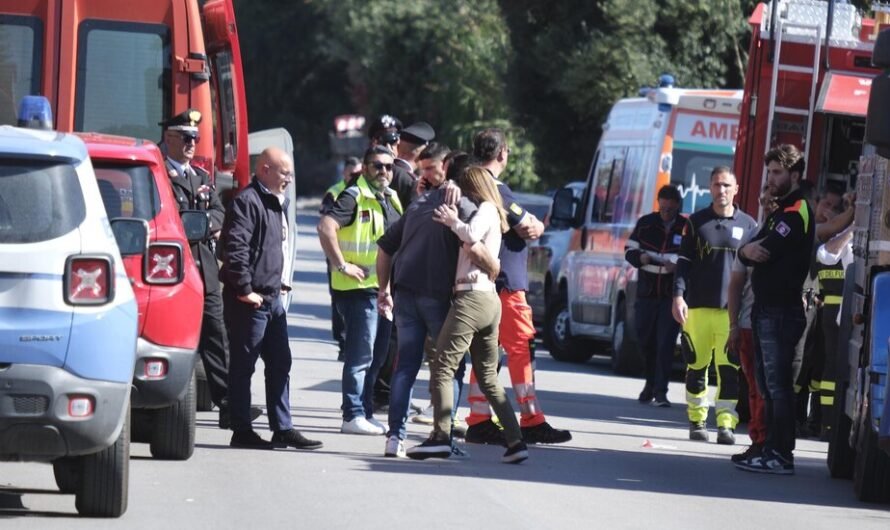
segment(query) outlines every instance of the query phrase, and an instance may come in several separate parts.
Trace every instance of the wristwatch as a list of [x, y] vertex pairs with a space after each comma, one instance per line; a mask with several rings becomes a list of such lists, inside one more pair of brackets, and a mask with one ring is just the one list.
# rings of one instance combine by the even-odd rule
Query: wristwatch
[[347, 266], [345, 262], [344, 264], [337, 266], [337, 268], [338, 272], [343, 273], [345, 273], [346, 267]]

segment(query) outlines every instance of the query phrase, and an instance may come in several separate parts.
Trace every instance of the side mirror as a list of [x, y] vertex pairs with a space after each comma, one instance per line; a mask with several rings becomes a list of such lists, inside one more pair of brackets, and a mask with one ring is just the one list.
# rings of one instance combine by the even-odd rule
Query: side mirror
[[550, 219], [551, 226], [572, 226], [576, 213], [577, 203], [574, 197], [572, 190], [567, 188], [562, 188], [555, 193], [553, 200]]
[[209, 215], [205, 211], [191, 210], [181, 211], [181, 218], [187, 240], [191, 243], [198, 243], [207, 240], [210, 235], [209, 231], [210, 227]]
[[112, 231], [118, 246], [121, 256], [142, 255], [148, 250], [148, 239], [149, 227], [147, 221], [141, 219], [127, 218], [115, 218], [110, 221]]

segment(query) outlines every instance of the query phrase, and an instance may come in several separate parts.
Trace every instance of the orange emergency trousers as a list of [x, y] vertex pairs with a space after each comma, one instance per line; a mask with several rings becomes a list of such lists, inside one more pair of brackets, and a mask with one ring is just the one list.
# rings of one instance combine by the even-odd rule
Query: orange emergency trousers
[[[534, 384], [530, 345], [535, 336], [531, 309], [526, 300], [525, 291], [511, 291], [503, 288], [498, 294], [501, 301], [502, 313], [499, 328], [499, 341], [507, 355], [507, 364], [514, 392], [516, 396], [520, 412], [520, 426], [524, 428], [537, 426], [545, 421], [545, 417], [537, 401]], [[470, 427], [491, 419], [492, 413], [487, 400], [478, 385], [474, 371], [471, 371], [469, 395], [470, 413], [465, 420]]]

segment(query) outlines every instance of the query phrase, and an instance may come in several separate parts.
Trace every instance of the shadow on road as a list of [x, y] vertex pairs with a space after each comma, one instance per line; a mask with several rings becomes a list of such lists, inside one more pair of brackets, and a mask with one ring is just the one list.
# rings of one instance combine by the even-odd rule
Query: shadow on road
[[[520, 480], [531, 483], [564, 485], [594, 488], [693, 496], [697, 497], [737, 499], [821, 506], [864, 508], [853, 496], [838, 496], [836, 485], [827, 477], [823, 462], [813, 459], [797, 458], [795, 476], [767, 476], [744, 472], [734, 468], [725, 457], [699, 456], [661, 452], [657, 453], [562, 447], [533, 446], [530, 450], [530, 459], [519, 467], [500, 464], [501, 448], [467, 445], [471, 459], [418, 461], [355, 457], [365, 461], [372, 472], [427, 474], [498, 480]], [[769, 482], [779, 482], [783, 487], [777, 488]]]
[[78, 514], [74, 513], [35, 511], [30, 510], [22, 503], [22, 496], [27, 494], [50, 495], [64, 495], [59, 490], [34, 489], [19, 488], [4, 486], [0, 488], [0, 519], [7, 519], [23, 517], [79, 518]]

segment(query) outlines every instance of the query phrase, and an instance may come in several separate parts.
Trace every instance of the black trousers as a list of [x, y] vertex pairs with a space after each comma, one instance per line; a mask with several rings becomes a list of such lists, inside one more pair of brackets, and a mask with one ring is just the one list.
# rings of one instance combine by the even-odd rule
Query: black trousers
[[336, 293], [331, 286], [331, 271], [330, 262], [326, 260], [327, 268], [326, 268], [329, 291], [332, 301], [331, 306], [332, 338], [337, 342], [339, 355], [343, 356], [346, 338], [346, 330], [344, 320], [337, 308], [335, 297]]
[[223, 317], [223, 303], [221, 291], [205, 292], [201, 334], [198, 351], [204, 366], [212, 401], [216, 405], [221, 408], [225, 407], [228, 393], [228, 343], [226, 330]]

